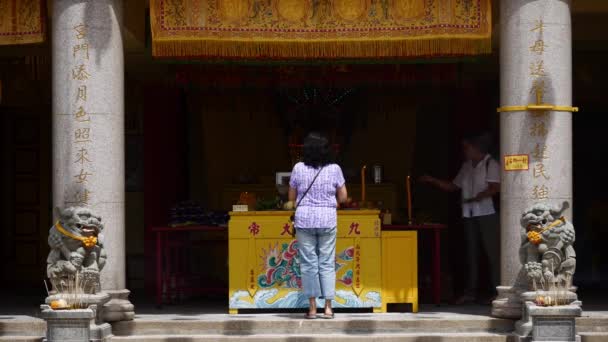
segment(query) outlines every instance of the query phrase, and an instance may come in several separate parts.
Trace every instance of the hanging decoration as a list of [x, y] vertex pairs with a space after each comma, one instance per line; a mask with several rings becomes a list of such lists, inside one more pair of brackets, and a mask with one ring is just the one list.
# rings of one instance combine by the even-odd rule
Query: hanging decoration
[[153, 45], [153, 55], [157, 57], [283, 59], [324, 59], [395, 58], [429, 56], [461, 56], [491, 53], [491, 0], [156, 0], [150, 2]]
[[23, 44], [40, 43], [45, 40], [46, 32], [45, 26], [46, 8], [46, 4], [44, 0], [0, 0], [0, 45], [14, 45]]

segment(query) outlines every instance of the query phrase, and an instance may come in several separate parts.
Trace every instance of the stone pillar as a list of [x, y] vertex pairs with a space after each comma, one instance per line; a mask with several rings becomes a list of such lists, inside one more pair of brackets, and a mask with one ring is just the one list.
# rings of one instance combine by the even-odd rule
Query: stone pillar
[[[521, 243], [520, 228], [520, 218], [524, 209], [537, 202], [560, 203], [565, 200], [572, 203], [572, 113], [552, 111], [541, 112], [525, 111], [500, 112], [501, 153], [503, 158], [501, 193], [501, 283], [498, 299], [493, 303], [493, 316], [517, 318], [521, 316], [521, 302], [519, 294], [524, 286], [525, 279], [519, 257], [518, 250]], [[500, 77], [501, 107], [544, 103], [562, 106], [572, 106], [572, 61], [570, 0], [502, 0], [500, 5]], [[506, 155], [527, 155], [529, 159], [529, 170], [504, 171]], [[565, 215], [570, 219], [571, 209]]]
[[53, 203], [55, 207], [76, 206], [88, 206], [101, 216], [105, 227], [103, 232], [105, 247], [108, 253], [107, 263], [102, 272], [102, 290], [111, 296], [112, 300], [104, 306], [105, 318], [110, 321], [132, 319], [134, 307], [127, 300], [129, 291], [125, 289], [125, 220], [124, 149], [124, 64], [122, 40], [122, 14], [123, 4], [121, 0], [55, 0], [53, 4], [52, 31], [53, 75]]

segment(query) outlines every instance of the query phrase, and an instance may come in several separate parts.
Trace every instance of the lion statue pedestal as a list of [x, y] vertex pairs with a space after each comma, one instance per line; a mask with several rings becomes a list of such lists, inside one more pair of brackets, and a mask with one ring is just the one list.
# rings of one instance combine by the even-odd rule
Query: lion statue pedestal
[[576, 256], [573, 245], [576, 236], [574, 226], [563, 215], [564, 211], [569, 208], [569, 202], [564, 202], [560, 205], [553, 206], [543, 203], [537, 204], [527, 209], [521, 216], [521, 244], [519, 252], [520, 261], [523, 266], [522, 275], [519, 287], [522, 291], [520, 295], [523, 306], [523, 316], [516, 324], [516, 333], [521, 341], [538, 341], [545, 340], [576, 341], [577, 337], [575, 333], [575, 318], [581, 315], [581, 303], [578, 299], [572, 281], [576, 266]]
[[45, 301], [47, 305], [42, 309], [48, 316], [58, 321], [62, 316], [71, 317], [70, 315], [54, 315], [50, 313], [55, 306], [65, 312], [85, 311], [93, 307], [94, 317], [90, 324], [90, 341], [105, 341], [111, 337], [111, 326], [104, 322], [104, 306], [111, 300], [110, 295], [101, 291], [100, 273], [106, 263], [107, 256], [103, 243], [103, 229], [102, 218], [92, 212], [89, 208], [81, 207], [69, 207], [60, 211], [58, 221], [50, 228], [48, 240], [50, 250], [47, 260], [47, 275], [52, 285], [52, 289]]

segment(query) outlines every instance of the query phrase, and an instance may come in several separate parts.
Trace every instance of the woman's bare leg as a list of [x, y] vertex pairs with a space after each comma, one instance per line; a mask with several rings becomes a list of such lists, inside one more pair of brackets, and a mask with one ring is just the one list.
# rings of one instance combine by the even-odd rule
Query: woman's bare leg
[[326, 300], [325, 303], [325, 315], [330, 316], [333, 314], [332, 305], [331, 306], [332, 300]]
[[309, 311], [308, 315], [310, 316], [314, 316], [317, 314], [316, 299], [317, 298], [312, 297], [310, 298], [309, 299]]

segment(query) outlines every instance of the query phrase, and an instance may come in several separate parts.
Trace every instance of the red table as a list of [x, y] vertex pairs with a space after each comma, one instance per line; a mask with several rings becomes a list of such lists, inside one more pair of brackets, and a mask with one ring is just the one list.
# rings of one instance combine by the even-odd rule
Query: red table
[[[178, 250], [178, 251], [197, 245], [185, 235], [191, 232], [226, 232], [225, 236], [219, 239], [206, 239], [203, 241], [226, 241], [226, 249], [227, 247], [227, 227], [213, 226], [183, 226], [179, 227], [154, 227], [150, 230], [156, 233], [156, 302], [157, 306], [161, 306], [163, 302], [163, 288], [165, 288], [167, 294], [171, 292], [183, 293], [186, 292], [224, 292], [228, 289], [224, 286], [219, 286], [212, 284], [202, 287], [183, 287], [178, 284], [172, 288], [168, 283], [172, 277], [180, 277], [185, 278], [191, 276], [186, 270], [185, 274], [182, 262], [178, 253], [174, 259], [172, 251]], [[177, 236], [183, 237], [179, 240]], [[163, 256], [165, 261], [163, 264]]]
[[433, 286], [433, 300], [436, 305], [440, 305], [441, 299], [441, 257], [440, 253], [441, 235], [441, 230], [447, 229], [447, 225], [443, 224], [396, 224], [392, 225], [383, 225], [381, 230], [392, 231], [405, 231], [409, 230], [424, 231], [432, 230], [434, 235], [433, 258], [433, 274], [432, 278]]

